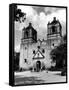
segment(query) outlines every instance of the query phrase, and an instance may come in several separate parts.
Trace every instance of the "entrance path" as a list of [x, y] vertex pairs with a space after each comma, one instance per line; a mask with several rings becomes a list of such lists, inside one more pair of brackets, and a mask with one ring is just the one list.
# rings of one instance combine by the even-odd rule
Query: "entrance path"
[[61, 82], [66, 82], [66, 76], [61, 76], [61, 72], [59, 71], [48, 71], [48, 74], [47, 71], [38, 72], [34, 72], [26, 71], [24, 72], [15, 72], [15, 84], [32, 84], [30, 83], [34, 84], [47, 83]]

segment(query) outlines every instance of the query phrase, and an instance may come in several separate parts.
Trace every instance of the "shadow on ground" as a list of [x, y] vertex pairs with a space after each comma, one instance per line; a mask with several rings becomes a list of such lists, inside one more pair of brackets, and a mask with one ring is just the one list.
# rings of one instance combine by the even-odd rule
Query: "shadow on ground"
[[39, 84], [45, 82], [42, 80], [40, 80], [36, 77], [23, 77], [19, 78], [17, 77], [16, 76], [15, 81], [16, 86], [18, 83], [18, 85], [21, 84], [25, 84], [23, 85], [28, 84]]

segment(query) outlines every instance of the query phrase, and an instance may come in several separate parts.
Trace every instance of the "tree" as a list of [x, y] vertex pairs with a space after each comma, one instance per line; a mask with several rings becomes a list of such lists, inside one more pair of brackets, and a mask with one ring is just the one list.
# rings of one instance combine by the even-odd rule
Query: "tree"
[[[26, 17], [26, 13], [22, 12], [21, 9], [17, 9], [17, 5], [14, 5], [14, 11], [13, 9], [14, 13], [14, 17], [13, 21], [16, 21], [21, 23], [25, 21]], [[15, 71], [19, 70], [19, 61], [20, 53], [15, 52], [14, 55], [14, 71]]]
[[14, 21], [19, 21], [20, 23], [25, 21], [26, 17], [26, 13], [22, 12], [21, 9], [17, 9], [17, 6], [15, 6], [15, 12], [14, 17]]
[[19, 53], [15, 52], [14, 55], [14, 71], [18, 71], [19, 69], [19, 61], [20, 53], [18, 52]]
[[61, 68], [66, 67], [67, 63], [67, 36], [66, 34], [63, 38], [63, 43], [61, 43], [61, 44], [51, 51], [50, 56], [51, 54], [51, 59], [54, 61], [52, 62], [56, 61], [56, 66], [57, 68]]

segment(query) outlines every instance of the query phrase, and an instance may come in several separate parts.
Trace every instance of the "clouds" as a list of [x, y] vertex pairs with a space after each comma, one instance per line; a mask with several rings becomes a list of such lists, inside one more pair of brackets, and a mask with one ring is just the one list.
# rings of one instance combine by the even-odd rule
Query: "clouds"
[[23, 13], [24, 11], [26, 13], [26, 17], [32, 16], [36, 14], [36, 11], [30, 6], [19, 6], [19, 4], [17, 8], [21, 9]]
[[24, 23], [15, 22], [15, 28], [16, 32], [17, 32], [21, 33], [19, 35], [19, 37], [15, 38], [16, 42], [15, 46], [16, 45], [17, 47], [18, 43], [17, 45], [18, 42], [20, 45], [20, 41], [22, 29], [23, 28], [29, 25], [27, 24], [30, 22], [32, 22], [33, 27], [37, 30], [38, 36], [37, 38], [43, 39], [44, 37], [46, 40], [47, 34], [47, 25], [48, 21], [52, 21], [54, 16], [58, 19], [59, 19], [60, 22], [62, 26], [62, 34], [64, 35], [66, 32], [66, 11], [63, 7], [63, 9], [59, 8], [49, 7], [42, 7], [28, 6], [23, 6], [19, 5], [18, 8], [22, 10], [22, 12], [26, 13], [26, 19]]
[[[23, 27], [24, 26], [28, 26], [28, 23], [31, 22], [32, 22], [32, 23], [34, 27], [34, 28], [39, 29], [37, 31], [41, 28], [45, 29], [44, 28], [47, 30], [47, 25], [48, 21], [52, 21], [54, 16], [58, 19], [59, 19], [59, 20], [63, 26], [63, 23], [66, 23], [66, 10], [61, 8], [49, 7], [42, 7], [28, 6], [18, 6], [18, 9], [19, 7], [22, 11], [23, 12], [27, 13], [26, 14], [26, 20], [23, 25], [22, 23], [20, 27], [20, 28]], [[20, 30], [21, 30], [22, 29], [20, 29]]]
[[50, 14], [59, 10], [60, 8], [48, 7], [47, 6], [44, 10], [46, 14], [46, 15]]

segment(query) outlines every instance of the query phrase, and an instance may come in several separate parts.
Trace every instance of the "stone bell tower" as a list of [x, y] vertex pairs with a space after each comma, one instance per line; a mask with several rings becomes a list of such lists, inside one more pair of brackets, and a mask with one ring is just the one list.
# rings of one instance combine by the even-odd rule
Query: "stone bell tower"
[[56, 20], [56, 17], [54, 17], [52, 22], [48, 22], [47, 27], [47, 41], [49, 46], [52, 47], [53, 45], [53, 47], [58, 45], [60, 42], [62, 35], [62, 27], [59, 21], [60, 20]]
[[24, 44], [37, 42], [37, 33], [35, 29], [33, 28], [31, 23], [30, 22], [28, 27], [23, 29], [22, 32], [22, 43]]
[[31, 52], [32, 47], [32, 43], [33, 44], [37, 42], [37, 31], [33, 28], [31, 23], [29, 23], [28, 27], [24, 28], [23, 27], [22, 34], [21, 44], [20, 51], [20, 64], [19, 62], [20, 68], [24, 68], [25, 66], [25, 69], [28, 65], [29, 63], [30, 65], [31, 56], [28, 55], [31, 55], [32, 50]]

